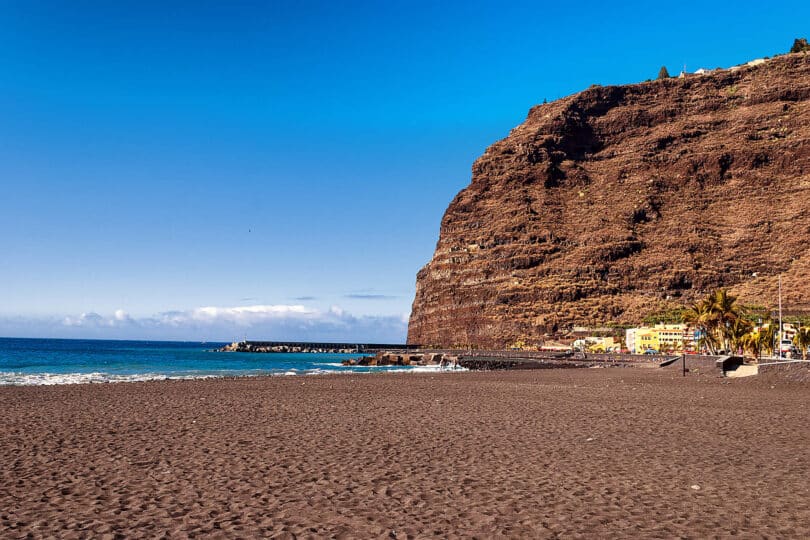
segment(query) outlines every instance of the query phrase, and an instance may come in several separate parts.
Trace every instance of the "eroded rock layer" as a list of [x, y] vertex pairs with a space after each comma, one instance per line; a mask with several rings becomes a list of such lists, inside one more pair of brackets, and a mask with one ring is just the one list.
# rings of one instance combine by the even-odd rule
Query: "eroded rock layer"
[[783, 274], [785, 305], [805, 308], [810, 299], [810, 55], [794, 54], [770, 59], [761, 64], [697, 76], [616, 87], [598, 87], [531, 109], [526, 121], [488, 149], [473, 165], [471, 184], [454, 198], [442, 219], [440, 237], [432, 260], [419, 272], [408, 334], [408, 343], [500, 347], [521, 339], [532, 341], [573, 326], [639, 322], [646, 314], [682, 304], [716, 287], [729, 287], [747, 302], [770, 306], [776, 302], [777, 275]]

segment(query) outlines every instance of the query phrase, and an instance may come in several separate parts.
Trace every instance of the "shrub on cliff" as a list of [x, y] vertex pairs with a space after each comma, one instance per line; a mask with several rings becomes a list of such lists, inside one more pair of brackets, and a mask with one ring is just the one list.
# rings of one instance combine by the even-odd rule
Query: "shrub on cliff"
[[810, 51], [810, 45], [806, 38], [795, 38], [793, 45], [790, 50], [790, 53], [806, 52]]
[[659, 80], [663, 79], [670, 78], [670, 74], [665, 66], [662, 66], [659, 71], [657, 79], [658, 78]]
[[654, 312], [643, 318], [643, 323], [649, 325], [653, 325], [661, 323], [666, 324], [675, 324], [682, 323], [684, 319], [684, 314], [687, 308], [683, 307], [675, 307]]

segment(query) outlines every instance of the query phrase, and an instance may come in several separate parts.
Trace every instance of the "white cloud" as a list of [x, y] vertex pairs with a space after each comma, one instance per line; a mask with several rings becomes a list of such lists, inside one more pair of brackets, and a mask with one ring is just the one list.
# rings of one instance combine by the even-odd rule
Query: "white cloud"
[[306, 308], [301, 305], [253, 305], [251, 306], [227, 307], [201, 307], [188, 312], [188, 316], [193, 320], [202, 321], [230, 321], [239, 324], [249, 324], [268, 319], [290, 317], [303, 317], [317, 315], [317, 311]]
[[295, 305], [278, 304], [228, 307], [208, 306], [185, 310], [163, 312], [147, 317], [134, 317], [120, 308], [107, 316], [92, 312], [62, 318], [22, 319], [0, 318], [0, 335], [18, 335], [22, 337], [76, 337], [122, 339], [153, 339], [227, 341], [247, 335], [250, 339], [367, 342], [404, 342], [407, 329], [407, 314], [390, 316], [355, 316], [338, 306], [332, 306], [326, 311]]
[[63, 324], [66, 326], [78, 327], [89, 326], [98, 326], [104, 324], [104, 318], [100, 315], [91, 311], [90, 313], [83, 313], [77, 317], [68, 316], [63, 319]]

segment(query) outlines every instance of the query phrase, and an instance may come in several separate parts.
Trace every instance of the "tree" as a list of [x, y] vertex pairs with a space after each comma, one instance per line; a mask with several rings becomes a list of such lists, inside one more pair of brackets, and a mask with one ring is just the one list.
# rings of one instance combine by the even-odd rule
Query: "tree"
[[676, 354], [679, 352], [683, 351], [683, 340], [676, 340], [669, 344], [666, 349], [666, 352], [672, 354]]
[[756, 330], [745, 335], [742, 339], [742, 347], [745, 352], [750, 352], [755, 359], [759, 358], [763, 349], [763, 336], [761, 332]]
[[709, 306], [705, 299], [694, 302], [683, 314], [683, 321], [687, 324], [697, 329], [700, 335], [698, 346], [699, 350], [704, 346], [708, 348], [711, 354], [715, 354], [715, 343], [711, 336], [710, 327], [711, 323]]
[[747, 319], [742, 317], [737, 317], [734, 321], [725, 326], [724, 331], [725, 337], [730, 345], [730, 350], [736, 352], [744, 348], [746, 336], [751, 334], [753, 329], [753, 323]]
[[800, 350], [802, 354], [802, 359], [807, 361], [807, 355], [808, 347], [810, 347], [810, 328], [800, 328], [794, 337], [794, 343]]
[[701, 334], [700, 343], [707, 347], [712, 355], [719, 349], [729, 350], [733, 347], [739, 347], [741, 338], [751, 330], [752, 325], [744, 319], [744, 311], [742, 307], [736, 304], [737, 297], [730, 295], [726, 289], [718, 289], [695, 303], [683, 313], [683, 321], [699, 330]]
[[662, 66], [660, 69], [657, 77], [659, 80], [664, 79], [670, 78], [670, 74], [665, 66]]
[[810, 51], [810, 45], [806, 38], [795, 38], [793, 45], [790, 50], [790, 53], [796, 53]]
[[718, 338], [722, 340], [724, 348], [727, 352], [735, 345], [735, 341], [750, 330], [749, 326], [743, 331], [745, 325], [741, 322], [743, 311], [741, 307], [736, 304], [737, 297], [730, 295], [726, 289], [718, 289], [709, 296], [710, 310]]
[[775, 343], [777, 335], [777, 323], [771, 320], [763, 330], [761, 330], [762, 336], [763, 350], [767, 351], [770, 355], [774, 355], [776, 351]]

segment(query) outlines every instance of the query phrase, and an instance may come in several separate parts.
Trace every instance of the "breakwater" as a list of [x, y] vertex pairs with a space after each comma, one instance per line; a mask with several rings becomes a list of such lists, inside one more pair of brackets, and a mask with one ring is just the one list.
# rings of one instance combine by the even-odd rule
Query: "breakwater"
[[242, 341], [232, 343], [216, 350], [223, 352], [275, 353], [374, 353], [385, 350], [416, 350], [418, 345], [395, 344], [351, 343], [305, 342], [261, 341]]
[[459, 367], [471, 370], [547, 369], [556, 368], [579, 368], [612, 366], [621, 367], [658, 367], [661, 363], [677, 357], [668, 356], [633, 355], [621, 354], [588, 354], [564, 352], [502, 350], [420, 350], [379, 351], [375, 355], [347, 360], [342, 363], [348, 366], [391, 366], [395, 365], [408, 366], [436, 366]]
[[470, 349], [423, 349], [418, 345], [396, 344], [305, 342], [256, 341], [242, 341], [229, 344], [217, 350], [225, 352], [270, 353], [342, 353], [371, 355], [344, 361], [345, 366], [454, 366], [472, 370], [537, 369], [562, 368], [578, 368], [604, 366], [631, 366], [654, 367], [673, 357], [643, 355], [583, 353], [568, 351], [478, 350]]

